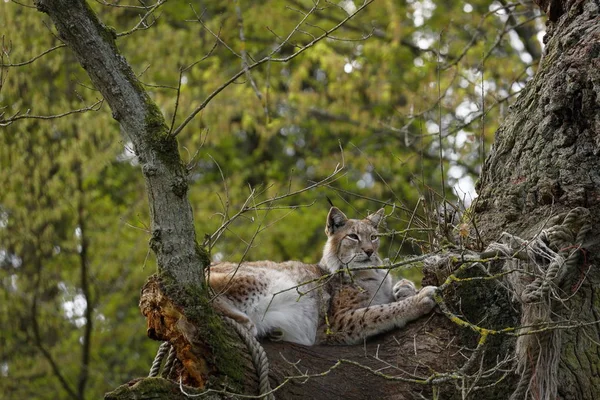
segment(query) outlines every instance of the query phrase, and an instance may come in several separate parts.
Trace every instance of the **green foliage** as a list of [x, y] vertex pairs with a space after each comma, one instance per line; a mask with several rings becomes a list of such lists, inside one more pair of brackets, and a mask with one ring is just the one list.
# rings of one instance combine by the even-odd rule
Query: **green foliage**
[[[501, 5], [477, 0], [470, 3], [383, 0], [370, 5], [345, 26], [288, 63], [268, 62], [250, 71], [261, 98], [245, 75], [219, 93], [178, 136], [180, 150], [190, 169], [188, 194], [194, 206], [198, 238], [210, 235], [241, 208], [306, 187], [329, 176], [339, 163], [344, 169], [331, 184], [276, 201], [268, 201], [235, 219], [212, 246], [212, 258], [319, 261], [324, 236], [323, 230], [329, 199], [355, 219], [386, 206], [388, 230], [428, 227], [431, 208], [461, 177], [478, 170], [483, 152], [506, 111], [508, 102], [532, 72], [526, 56], [514, 49], [516, 41], [539, 46], [535, 37], [540, 23], [526, 7], [518, 6], [513, 17], [533, 34], [502, 33], [508, 16], [488, 12]], [[0, 353], [0, 390], [6, 398], [65, 399], [70, 397], [48, 358], [55, 360], [67, 385], [75, 391], [83, 370], [89, 373], [84, 397], [94, 398], [128, 380], [146, 373], [157, 345], [145, 339], [145, 326], [137, 308], [139, 288], [155, 267], [148, 248], [148, 210], [143, 180], [129, 143], [125, 144], [106, 104], [99, 110], [51, 120], [22, 119], [0, 130]], [[192, 9], [186, 2], [169, 2], [158, 10], [160, 16], [149, 29], [118, 38], [116, 42], [169, 123], [174, 116], [180, 69], [204, 59], [183, 73], [175, 123], [176, 128], [190, 112], [242, 68], [241, 51], [247, 51], [249, 64], [270, 54], [294, 28], [313, 4], [306, 0], [246, 2], [203, 2], [205, 9]], [[23, 67], [3, 68], [0, 103], [2, 118], [30, 109], [32, 115], [51, 115], [88, 106], [99, 99], [86, 74], [68, 50], [62, 47]], [[0, 26], [5, 27], [3, 64], [23, 62], [61, 43], [45, 26], [52, 26], [41, 12], [12, 3], [0, 2]], [[273, 57], [286, 57], [348, 16], [344, 10], [330, 3], [324, 3]], [[418, 253], [430, 244], [427, 231], [384, 239], [381, 254], [392, 259], [404, 254]], [[144, 10], [90, 4], [104, 23], [123, 33], [138, 23]], [[93, 321], [83, 318], [81, 274], [85, 272], [90, 280], [89, 302], [93, 310]], [[92, 322], [89, 369], [82, 366], [84, 333], [88, 322]], [[443, 191], [440, 167], [438, 128], [441, 122], [445, 178]], [[242, 43], [236, 5], [240, 6], [245, 39]], [[486, 88], [482, 99], [482, 69]], [[482, 103], [485, 107], [485, 121], [481, 117]], [[200, 15], [206, 28], [195, 19]]]

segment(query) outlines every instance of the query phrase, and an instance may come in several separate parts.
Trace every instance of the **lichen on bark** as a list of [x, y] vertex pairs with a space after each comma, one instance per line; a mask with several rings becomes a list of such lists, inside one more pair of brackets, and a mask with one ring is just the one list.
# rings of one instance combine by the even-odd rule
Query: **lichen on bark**
[[[545, 54], [537, 73], [511, 108], [511, 113], [496, 134], [495, 141], [486, 161], [478, 185], [479, 198], [474, 205], [479, 230], [485, 242], [493, 241], [504, 231], [529, 239], [536, 237], [555, 215], [580, 207], [585, 207], [591, 211], [592, 238], [599, 234], [600, 210], [600, 117], [600, 23], [600, 4], [596, 0], [543, 2], [547, 7], [556, 4], [545, 40], [546, 45]], [[573, 328], [562, 330], [558, 371], [558, 398], [581, 400], [600, 397], [600, 383], [595, 365], [599, 362], [600, 347], [596, 338], [600, 337], [597, 321], [599, 316], [594, 304], [598, 304], [600, 271], [593, 266], [600, 262], [597, 243], [592, 240], [580, 244], [585, 248], [579, 270], [571, 272], [570, 277], [561, 289], [565, 300], [554, 304], [553, 313]]]
[[114, 31], [103, 25], [87, 2], [82, 0], [36, 0], [36, 7], [51, 18], [62, 41], [68, 45], [112, 110], [113, 116], [121, 125], [126, 136], [131, 141], [142, 168], [148, 193], [152, 234], [151, 247], [156, 253], [162, 290], [160, 301], [170, 315], [172, 325], [169, 332], [175, 337], [164, 335], [164, 339], [180, 341], [179, 352], [190, 382], [198, 386], [204, 386], [213, 381], [219, 388], [225, 381], [232, 390], [243, 390], [243, 368], [248, 365], [235, 336], [228, 332], [220, 319], [216, 317], [209, 302], [208, 290], [204, 282], [203, 271], [209, 262], [208, 256], [196, 241], [192, 209], [187, 196], [187, 179], [186, 170], [180, 156], [176, 138], [170, 135], [163, 115], [138, 80], [131, 67], [119, 52]]

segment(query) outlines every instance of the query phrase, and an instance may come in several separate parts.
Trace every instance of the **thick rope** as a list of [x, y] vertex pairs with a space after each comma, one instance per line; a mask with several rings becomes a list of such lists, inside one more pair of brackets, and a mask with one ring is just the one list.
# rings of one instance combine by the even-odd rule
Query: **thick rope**
[[164, 378], [168, 378], [170, 375], [175, 364], [176, 358], [176, 352], [173, 346], [170, 346], [170, 348], [161, 376]]
[[[271, 389], [269, 379], [269, 365], [266, 353], [261, 345], [253, 335], [245, 327], [229, 317], [223, 317], [224, 321], [230, 325], [242, 339], [249, 350], [251, 354], [253, 364], [257, 372], [259, 380], [259, 395], [265, 395], [261, 398], [268, 400], [275, 400], [275, 396], [271, 393]], [[149, 377], [154, 377], [158, 376], [162, 362], [168, 352], [167, 359], [163, 368], [161, 376], [168, 379], [173, 373], [177, 365], [176, 352], [169, 342], [164, 342], [160, 345], [150, 370]]]
[[166, 378], [171, 380], [175, 380], [178, 376], [177, 371], [182, 369], [183, 365], [179, 359], [175, 358], [175, 359], [170, 369], [165, 377]]
[[222, 317], [238, 334], [242, 339], [251, 353], [253, 363], [259, 378], [259, 395], [266, 395], [262, 399], [274, 400], [275, 396], [271, 393], [271, 389], [269, 379], [269, 365], [266, 353], [261, 345], [248, 329], [234, 320], [228, 317]]
[[[510, 258], [503, 267], [507, 270], [522, 269], [525, 274], [510, 274], [507, 278], [523, 308], [521, 322], [523, 326], [532, 326], [551, 323], [553, 300], [560, 300], [559, 296], [550, 290], [555, 285], [560, 285], [570, 273], [577, 270], [580, 263], [580, 248], [591, 230], [590, 213], [586, 208], [578, 207], [567, 213], [561, 222], [544, 230], [530, 242], [513, 235], [503, 233], [499, 242], [491, 244], [487, 249], [501, 252]], [[556, 398], [558, 365], [560, 356], [561, 330], [552, 329], [546, 332], [542, 332], [532, 335], [522, 335], [517, 339], [516, 352], [518, 359], [517, 371], [522, 374], [516, 389], [511, 396], [511, 400], [523, 400], [535, 393], [536, 399], [545, 400], [552, 400]], [[532, 283], [526, 283], [525, 277], [533, 275], [537, 277]], [[518, 259], [529, 259], [523, 262]]]
[[167, 352], [171, 347], [169, 342], [163, 342], [159, 347], [159, 348], [156, 355], [151, 367], [148, 377], [157, 377], [160, 370], [160, 367], [164, 357]]
[[546, 230], [540, 235], [542, 239], [546, 239], [551, 247], [558, 249], [558, 253], [551, 254], [554, 252], [547, 248], [545, 253], [551, 256], [547, 258], [552, 260], [548, 266], [543, 276], [537, 278], [525, 288], [521, 297], [525, 303], [540, 302], [547, 294], [551, 285], [565, 264], [571, 269], [579, 264], [579, 252], [572, 247], [581, 246], [587, 235], [591, 230], [591, 225], [589, 222], [589, 211], [581, 206], [570, 211], [565, 217], [562, 224], [551, 227]]

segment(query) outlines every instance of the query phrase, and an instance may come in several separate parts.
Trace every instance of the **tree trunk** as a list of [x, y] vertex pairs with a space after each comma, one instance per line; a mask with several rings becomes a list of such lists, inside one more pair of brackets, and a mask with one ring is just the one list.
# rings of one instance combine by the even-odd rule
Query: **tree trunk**
[[[511, 114], [496, 134], [496, 141], [485, 164], [479, 186], [480, 198], [473, 207], [479, 235], [486, 244], [498, 239], [503, 230], [529, 240], [539, 233], [550, 216], [582, 206], [591, 211], [592, 237], [598, 234], [600, 195], [599, 157], [600, 117], [600, 29], [598, 0], [569, 1], [553, 0], [540, 5], [550, 17], [546, 54], [536, 75], [516, 101]], [[149, 98], [116, 48], [114, 34], [100, 23], [85, 2], [78, 0], [37, 0], [37, 7], [51, 17], [62, 39], [68, 44], [112, 109], [136, 151], [146, 180], [152, 223], [152, 249], [157, 253], [160, 274], [146, 285], [142, 307], [148, 319], [150, 336], [172, 342], [183, 365], [180, 372], [185, 384], [203, 388], [208, 384], [253, 394], [257, 383], [249, 378], [253, 370], [237, 343], [210, 310], [201, 270], [209, 263], [206, 253], [196, 244], [191, 208], [186, 196], [186, 175], [176, 144], [155, 104]], [[477, 397], [507, 400], [515, 390], [518, 378], [503, 357], [514, 354], [515, 312], [501, 286], [487, 280], [475, 281], [466, 273], [461, 281], [445, 280], [442, 314], [434, 314], [403, 329], [369, 341], [365, 346], [330, 347], [264, 343], [271, 363], [271, 383], [274, 388], [294, 376], [275, 393], [280, 398], [375, 398], [392, 399]], [[554, 308], [565, 326], [574, 322], [587, 325], [563, 330], [558, 344], [557, 399], [600, 399], [600, 380], [598, 373], [600, 332], [594, 322], [599, 320], [600, 299], [596, 288], [600, 279], [597, 243], [581, 243], [587, 249], [577, 270], [567, 275], [566, 287], [578, 288], [568, 300]], [[106, 396], [111, 399], [185, 398], [176, 383], [158, 378], [148, 378], [126, 384]], [[426, 276], [428, 283], [442, 283], [438, 271], [429, 269]], [[523, 396], [538, 398], [532, 390]]]
[[[176, 139], [171, 135], [161, 112], [145, 91], [131, 68], [119, 52], [116, 43], [116, 34], [102, 24], [84, 0], [36, 0], [37, 9], [50, 16], [63, 42], [67, 44], [111, 108], [113, 117], [119, 122], [127, 138], [132, 144], [144, 175], [149, 201], [152, 237], [150, 245], [157, 257], [159, 275], [156, 284], [167, 308], [163, 310], [158, 299], [154, 304], [155, 308], [147, 311], [150, 336], [156, 339], [172, 341], [180, 357], [190, 359], [185, 368], [190, 372], [186, 383], [202, 387], [210, 380], [226, 379], [231, 388], [242, 390], [247, 384], [243, 366], [248, 366], [245, 357], [236, 346], [237, 338], [227, 330], [209, 305], [207, 288], [203, 281], [203, 270], [210, 262], [206, 251], [197, 245], [192, 210], [187, 195], [187, 170], [180, 157]], [[151, 316], [160, 317], [167, 311], [178, 314], [178, 320], [187, 322], [159, 328]], [[181, 326], [195, 326], [196, 338], [192, 346], [186, 332], [179, 331]]]
[[[578, 326], [560, 330], [556, 396], [543, 397], [532, 389], [515, 398], [583, 400], [600, 398], [600, 379], [597, 368], [600, 362], [600, 331], [596, 322], [600, 320], [600, 278], [597, 236], [600, 219], [600, 76], [600, 16], [598, 0], [559, 1], [539, 5], [549, 16], [545, 55], [537, 73], [512, 107], [511, 114], [497, 132], [494, 145], [485, 163], [478, 187], [480, 195], [473, 208], [478, 233], [485, 244], [498, 240], [504, 231], [530, 240], [549, 224], [549, 218], [582, 206], [590, 210], [592, 230], [587, 236], [590, 242], [577, 243], [585, 248], [578, 267], [566, 275], [562, 286], [567, 288], [568, 301], [553, 305], [563, 327]], [[502, 400], [510, 398], [518, 387], [519, 374], [511, 374], [490, 387], [471, 392], [458, 390], [447, 382], [461, 382], [453, 377], [438, 379], [437, 384], [425, 385], [421, 382], [393, 381], [390, 376], [409, 376], [406, 372], [421, 376], [436, 376], [432, 372], [465, 372], [465, 358], [474, 353], [464, 347], [473, 345], [473, 334], [450, 322], [445, 316], [435, 315], [431, 319], [418, 321], [402, 330], [368, 342], [366, 346], [342, 347], [306, 347], [283, 344], [265, 344], [273, 367], [272, 384], [281, 383], [286, 375], [314, 374], [327, 371], [340, 359], [352, 360], [364, 366], [342, 364], [325, 377], [313, 377], [305, 383], [295, 381], [280, 389], [280, 398], [370, 398], [397, 399], [430, 398], [434, 391], [439, 398], [477, 397]], [[518, 326], [518, 317], [506, 293], [499, 293], [499, 285], [478, 281], [477, 285], [464, 285], [444, 291], [445, 302], [460, 312], [463, 320], [478, 321], [490, 329]], [[492, 363], [514, 353], [515, 337], [498, 334], [483, 353]], [[425, 278], [427, 284], [441, 284], [449, 273], [427, 268]], [[370, 367], [388, 376], [382, 377], [365, 368]], [[534, 377], [536, 365], [532, 358]]]
[[563, 285], [567, 295], [573, 295], [555, 311], [563, 318], [565, 324], [590, 324], [580, 328], [563, 330], [560, 342], [560, 358], [557, 376], [558, 386], [556, 399], [600, 399], [600, 377], [597, 372], [600, 361], [600, 327], [594, 321], [600, 321], [600, 277], [597, 235], [600, 218], [600, 74], [600, 4], [597, 0], [575, 1], [551, 1], [541, 0], [537, 3], [549, 15], [548, 30], [545, 38], [546, 50], [537, 74], [513, 105], [511, 114], [497, 132], [494, 144], [483, 169], [478, 188], [480, 195], [475, 208], [479, 230], [485, 242], [495, 240], [503, 230], [528, 239], [540, 232], [551, 216], [583, 206], [590, 211], [592, 231], [588, 236], [588, 242], [580, 243], [586, 248], [577, 271], [571, 271]]

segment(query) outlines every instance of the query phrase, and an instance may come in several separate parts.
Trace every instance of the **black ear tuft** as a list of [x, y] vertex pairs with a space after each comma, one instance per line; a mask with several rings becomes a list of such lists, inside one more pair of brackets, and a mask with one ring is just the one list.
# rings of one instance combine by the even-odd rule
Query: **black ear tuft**
[[332, 207], [329, 212], [327, 219], [327, 222], [325, 231], [328, 236], [336, 232], [340, 228], [344, 226], [348, 220], [345, 214], [336, 207]]
[[331, 207], [335, 207], [331, 199], [327, 196], [325, 196], [328, 202]]
[[384, 215], [385, 217], [385, 212], [383, 208], [381, 208], [376, 212], [366, 217], [366, 218], [373, 226], [373, 227], [377, 228], [383, 219]]

